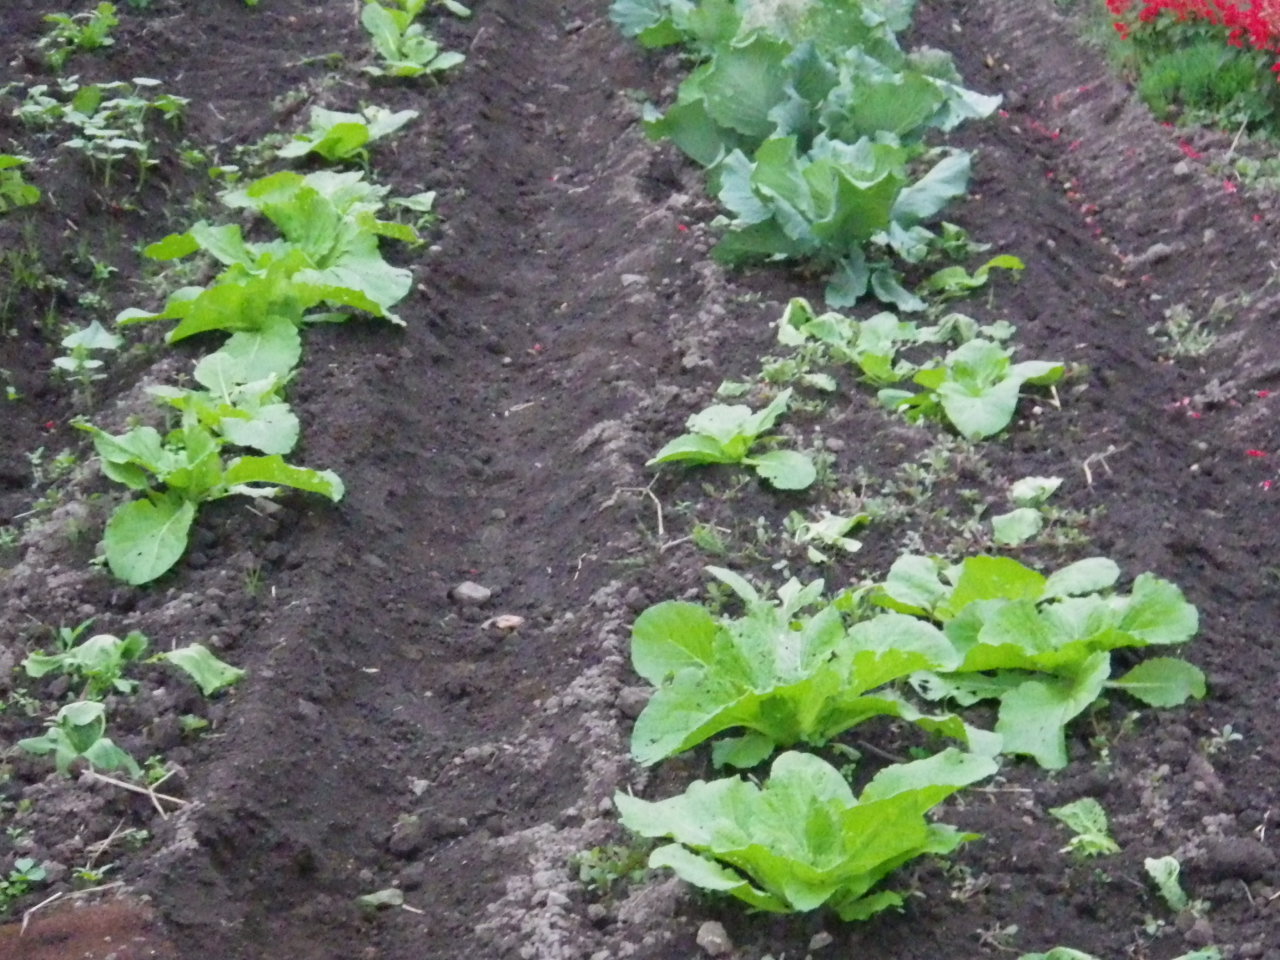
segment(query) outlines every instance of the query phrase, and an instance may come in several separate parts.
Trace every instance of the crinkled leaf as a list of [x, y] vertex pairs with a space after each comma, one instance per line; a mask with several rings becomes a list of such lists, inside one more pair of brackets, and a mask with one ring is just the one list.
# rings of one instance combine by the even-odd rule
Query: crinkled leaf
[[1002, 696], [996, 731], [1003, 737], [1004, 752], [1032, 756], [1045, 769], [1062, 769], [1067, 763], [1065, 736], [1066, 725], [1101, 695], [1110, 670], [1110, 655], [1105, 652], [1099, 652], [1086, 659], [1076, 677], [1027, 681]]

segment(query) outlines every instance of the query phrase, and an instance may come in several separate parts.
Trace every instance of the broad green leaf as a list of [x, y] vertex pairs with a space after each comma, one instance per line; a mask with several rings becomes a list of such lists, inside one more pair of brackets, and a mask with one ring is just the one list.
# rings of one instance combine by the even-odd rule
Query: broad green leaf
[[297, 326], [288, 319], [280, 317], [267, 317], [260, 329], [233, 334], [219, 350], [203, 358], [196, 366], [194, 373], [195, 380], [207, 389], [217, 392], [225, 392], [236, 385], [274, 378], [283, 383], [298, 365], [301, 357], [301, 339]]
[[1007, 513], [992, 517], [993, 536], [995, 543], [1002, 545], [1014, 546], [1022, 544], [1036, 536], [1044, 526], [1044, 517], [1038, 509], [1030, 507], [1023, 507]]
[[1022, 599], [1037, 600], [1043, 595], [1047, 579], [1042, 575], [1011, 558], [990, 556], [969, 557], [961, 564], [959, 578], [941, 613], [944, 619], [950, 619], [972, 602], [991, 599], [1014, 600]]
[[1123, 676], [1112, 682], [1108, 686], [1120, 688], [1150, 706], [1166, 708], [1181, 705], [1191, 698], [1202, 699], [1206, 693], [1206, 682], [1204, 673], [1197, 667], [1178, 658], [1154, 658], [1140, 663]]
[[143, 255], [150, 259], [161, 260], [181, 259], [194, 253], [200, 249], [200, 245], [189, 232], [179, 234], [172, 234], [144, 248]]
[[738, 873], [712, 859], [695, 854], [682, 845], [673, 843], [661, 846], [652, 851], [648, 860], [648, 868], [653, 869], [669, 868], [684, 881], [702, 889], [729, 894], [760, 910], [777, 913], [789, 912], [787, 904], [782, 900], [756, 888]]
[[712, 763], [717, 769], [727, 766], [743, 769], [748, 769], [757, 765], [770, 757], [777, 747], [772, 738], [756, 732], [750, 732], [742, 736], [722, 738], [712, 744]]
[[773, 108], [784, 100], [788, 73], [783, 64], [792, 49], [790, 45], [762, 34], [758, 34], [747, 42], [719, 49], [700, 79], [699, 86], [709, 115], [718, 123], [750, 138], [762, 141], [773, 132], [776, 124], [768, 118]]
[[816, 480], [816, 469], [811, 459], [802, 453], [791, 451], [773, 451], [763, 454], [747, 458], [743, 462], [752, 466], [759, 475], [779, 490], [800, 490], [808, 487]]
[[186, 550], [189, 532], [196, 513], [196, 505], [173, 492], [154, 499], [140, 499], [123, 504], [114, 511], [106, 526], [104, 544], [108, 566], [115, 577], [135, 586], [153, 581], [171, 568]]
[[691, 434], [687, 434], [676, 438], [664, 445], [645, 465], [650, 466], [670, 462], [713, 463], [738, 463], [738, 459], [725, 452], [723, 444], [711, 437]]
[[633, 626], [631, 652], [633, 666], [637, 674], [654, 685], [660, 684], [671, 675], [688, 666], [711, 663], [712, 648], [718, 628], [716, 621], [704, 607], [693, 603], [668, 601], [649, 608], [640, 615]]
[[203, 695], [209, 697], [239, 681], [245, 674], [244, 670], [230, 666], [221, 660], [201, 644], [194, 643], [160, 655], [161, 659], [173, 664], [187, 674], [200, 688]]
[[949, 380], [940, 385], [937, 392], [943, 409], [947, 417], [961, 435], [970, 440], [986, 439], [997, 434], [1007, 427], [1013, 419], [1019, 398], [1019, 383], [1011, 379], [1005, 379], [989, 387], [974, 391]]
[[1004, 752], [1031, 755], [1044, 768], [1053, 770], [1065, 767], [1068, 761], [1065, 739], [1065, 728], [1070, 721], [1098, 698], [1102, 691], [1110, 671], [1110, 656], [1105, 652], [1098, 652], [1087, 659], [1074, 678], [1030, 680], [1011, 690], [1002, 697], [996, 730], [1003, 738]]
[[[288, 465], [280, 455], [270, 456], [245, 456], [232, 461], [228, 466], [223, 477], [224, 483], [229, 487], [251, 484], [263, 484], [278, 485], [321, 494], [336, 502], [344, 495], [345, 489], [341, 480], [333, 471], [320, 471]], [[257, 490], [259, 494], [266, 495], [265, 491]]]
[[87, 350], [115, 350], [120, 348], [124, 342], [123, 338], [106, 330], [98, 321], [94, 320], [85, 327], [68, 335], [62, 339], [61, 344], [64, 348], [70, 349], [81, 348]]
[[244, 419], [226, 418], [220, 421], [219, 430], [228, 443], [254, 449], [268, 455], [283, 455], [292, 452], [297, 443], [300, 431], [300, 425], [297, 417], [286, 403], [270, 403], [252, 409], [251, 414]]
[[1120, 575], [1119, 565], [1107, 558], [1095, 557], [1073, 563], [1051, 574], [1045, 585], [1043, 595], [1045, 599], [1079, 596], [1106, 590], [1114, 586]]
[[892, 208], [892, 218], [905, 227], [930, 219], [940, 212], [950, 201], [967, 193], [972, 158], [967, 152], [955, 151], [936, 164], [923, 178], [905, 187], [898, 196]]
[[1180, 589], [1175, 584], [1146, 572], [1135, 579], [1127, 608], [1118, 627], [1146, 642], [1153, 645], [1180, 644], [1191, 639], [1199, 629], [1198, 613], [1195, 607], [1186, 601]]
[[904, 555], [895, 560], [882, 587], [888, 601], [886, 605], [905, 613], [929, 614], [950, 592], [939, 578], [939, 567], [935, 561], [927, 557], [912, 555]]

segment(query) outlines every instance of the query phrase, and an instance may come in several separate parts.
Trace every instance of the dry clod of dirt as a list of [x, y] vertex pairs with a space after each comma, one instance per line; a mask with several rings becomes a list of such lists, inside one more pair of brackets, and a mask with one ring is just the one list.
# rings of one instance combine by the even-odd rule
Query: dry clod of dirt
[[1260, 841], [1249, 837], [1220, 837], [1203, 840], [1202, 850], [1194, 865], [1210, 881], [1239, 879], [1248, 882], [1263, 879], [1277, 864], [1276, 854]]

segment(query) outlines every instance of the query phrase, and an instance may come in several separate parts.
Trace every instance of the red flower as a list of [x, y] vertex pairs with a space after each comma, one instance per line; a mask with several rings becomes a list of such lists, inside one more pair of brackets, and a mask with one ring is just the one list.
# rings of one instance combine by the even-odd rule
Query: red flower
[[1255, 458], [1262, 458], [1268, 456], [1267, 452], [1255, 449], [1251, 449], [1246, 451], [1247, 456]]

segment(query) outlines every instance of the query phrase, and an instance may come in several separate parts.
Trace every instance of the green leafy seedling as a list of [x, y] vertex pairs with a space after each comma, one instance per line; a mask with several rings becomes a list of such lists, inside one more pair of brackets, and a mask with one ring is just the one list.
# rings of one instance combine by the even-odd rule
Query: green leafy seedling
[[0, 154], [0, 214], [15, 208], [33, 205], [41, 199], [41, 191], [33, 185], [26, 182], [20, 167], [30, 162], [29, 158], [10, 154]]
[[[239, 223], [214, 225], [202, 220], [185, 233], [170, 235], [144, 249], [147, 258], [164, 261], [182, 259], [203, 250], [227, 268], [207, 287], [183, 287], [170, 295], [161, 311], [128, 308], [115, 318], [121, 324], [166, 320], [179, 321], [168, 337], [170, 343], [217, 329], [245, 335], [236, 348], [241, 356], [254, 356], [260, 346], [270, 347], [271, 356], [294, 355], [293, 363], [283, 369], [278, 364], [255, 376], [237, 380], [243, 383], [274, 373], [285, 379], [300, 352], [296, 334], [290, 335], [281, 325], [340, 319], [344, 315], [307, 313], [318, 306], [359, 310], [403, 324], [390, 308], [412, 290], [412, 272], [388, 264], [378, 248], [382, 236], [413, 244], [421, 239], [411, 225], [377, 218], [389, 189], [369, 182], [360, 171], [321, 171], [305, 175], [285, 170], [222, 193], [225, 206], [258, 212], [279, 228], [282, 238], [260, 243], [246, 241]], [[255, 336], [269, 337], [272, 343], [260, 345]]]
[[1044, 526], [1045, 518], [1040, 508], [1062, 483], [1062, 478], [1027, 477], [1015, 482], [1010, 489], [1009, 499], [1016, 506], [1013, 511], [992, 517], [993, 537], [996, 544], [1007, 546], [1021, 545], [1040, 533]]
[[367, 106], [358, 113], [348, 113], [333, 111], [320, 107], [312, 107], [308, 131], [294, 136], [292, 140], [277, 152], [278, 157], [287, 159], [301, 157], [312, 152], [331, 162], [351, 160], [367, 163], [367, 146], [397, 131], [420, 114], [414, 110], [393, 111], [377, 106]]
[[222, 457], [225, 440], [200, 422], [194, 411], [187, 410], [181, 428], [164, 435], [146, 425], [115, 436], [84, 422], [75, 425], [91, 434], [106, 476], [144, 495], [118, 506], [108, 521], [104, 541], [107, 564], [115, 576], [134, 586], [150, 582], [169, 570], [184, 553], [199, 504], [237, 494], [258, 497], [274, 497], [285, 487], [323, 495], [336, 502], [345, 494], [342, 482], [335, 473], [290, 465], [281, 455]]
[[1208, 911], [1209, 905], [1205, 900], [1191, 900], [1182, 887], [1180, 881], [1181, 865], [1175, 856], [1165, 856], [1158, 858], [1144, 858], [1144, 869], [1155, 885], [1161, 897], [1173, 913], [1181, 913], [1187, 911], [1196, 916], [1202, 916]]
[[148, 639], [139, 631], [132, 631], [122, 638], [107, 634], [99, 634], [75, 645], [69, 645], [55, 654], [33, 653], [24, 660], [23, 667], [28, 677], [39, 678], [55, 672], [65, 674], [87, 684], [81, 694], [81, 699], [98, 700], [110, 692], [130, 694], [136, 690], [138, 681], [125, 679], [123, 674], [128, 665], [141, 659], [148, 646]]
[[61, 342], [62, 347], [68, 351], [65, 355], [54, 358], [53, 363], [55, 368], [79, 384], [81, 388], [87, 391], [93, 381], [104, 379], [105, 375], [101, 371], [105, 361], [94, 356], [94, 352], [114, 352], [124, 344], [123, 338], [103, 328], [95, 319], [87, 326], [64, 337]]
[[109, 34], [119, 23], [114, 3], [102, 2], [92, 11], [76, 15], [60, 14], [49, 14], [44, 17], [45, 22], [52, 24], [52, 28], [36, 45], [43, 51], [46, 62], [54, 72], [60, 72], [70, 57], [77, 52], [90, 52], [112, 46], [115, 41]]
[[814, 755], [785, 752], [774, 761], [769, 779], [761, 786], [737, 777], [692, 784], [683, 795], [652, 803], [620, 792], [613, 798], [624, 826], [644, 837], [665, 837], [675, 841], [655, 849], [649, 859], [650, 869], [669, 868], [691, 885], [736, 897], [759, 910], [776, 913], [811, 911], [827, 904], [844, 920], [862, 920], [903, 903], [903, 893], [877, 888], [892, 871], [922, 855], [946, 855], [975, 836], [926, 819], [927, 812], [952, 793], [995, 773], [998, 765], [990, 759], [949, 749], [926, 759], [884, 768], [856, 798], [839, 770]]
[[4, 910], [10, 903], [30, 893], [33, 888], [47, 879], [47, 873], [44, 867], [33, 858], [23, 857], [16, 859], [7, 876], [0, 877], [0, 910]]
[[375, 49], [382, 58], [382, 63], [364, 67], [365, 72], [378, 77], [409, 78], [438, 74], [457, 67], [465, 61], [465, 55], [443, 50], [439, 43], [427, 33], [422, 25], [414, 22], [418, 14], [425, 6], [425, 0], [401, 0], [403, 9], [386, 7], [376, 0], [367, 0], [361, 16], [362, 24], [371, 37]]
[[831, 557], [823, 549], [851, 553], [862, 549], [862, 542], [848, 535], [853, 529], [867, 522], [871, 518], [866, 513], [847, 517], [824, 512], [818, 519], [810, 520], [798, 512], [793, 512], [786, 518], [785, 527], [797, 544], [805, 547], [807, 559], [814, 564], [831, 563]]
[[923, 282], [919, 289], [921, 294], [930, 296], [940, 302], [967, 296], [986, 285], [993, 270], [1000, 269], [1016, 273], [1025, 269], [1025, 264], [1017, 256], [1001, 255], [992, 258], [980, 266], [971, 274], [962, 266], [951, 266], [940, 269]]
[[783, 390], [765, 409], [755, 412], [745, 405], [714, 405], [690, 417], [686, 424], [690, 432], [670, 441], [648, 462], [649, 466], [672, 462], [682, 462], [694, 464], [741, 464], [750, 467], [777, 489], [798, 490], [809, 487], [816, 478], [816, 468], [808, 457], [796, 451], [773, 451], [752, 455], [751, 449], [787, 409], [792, 393], [791, 389]]
[[920, 370], [912, 379], [926, 390], [920, 393], [888, 388], [880, 392], [881, 402], [890, 408], [902, 410], [914, 421], [926, 416], [946, 418], [967, 440], [984, 439], [998, 434], [1012, 423], [1023, 385], [1048, 386], [1058, 381], [1066, 371], [1064, 365], [1057, 362], [1035, 361], [1013, 362], [1010, 351], [991, 341], [976, 338], [955, 349], [939, 365]]
[[1122, 849], [1110, 836], [1108, 818], [1105, 810], [1095, 798], [1086, 797], [1060, 807], [1049, 809], [1049, 813], [1062, 822], [1076, 834], [1062, 850], [1086, 858], [1117, 853]]
[[82, 759], [90, 768], [106, 771], [122, 770], [139, 779], [143, 773], [134, 758], [105, 736], [106, 722], [104, 705], [97, 701], [78, 701], [62, 707], [50, 722], [45, 734], [39, 737], [20, 740], [17, 747], [36, 755], [53, 755], [57, 771], [64, 775], [69, 775], [72, 764]]

